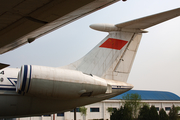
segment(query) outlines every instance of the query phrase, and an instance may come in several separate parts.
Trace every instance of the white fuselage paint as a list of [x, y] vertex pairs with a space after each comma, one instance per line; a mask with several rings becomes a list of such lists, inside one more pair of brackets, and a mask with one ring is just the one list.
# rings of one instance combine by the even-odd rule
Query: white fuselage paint
[[[71, 76], [71, 80], [65, 79], [60, 81], [64, 86], [56, 82], [63, 76], [55, 75], [53, 81], [51, 75], [48, 82], [50, 88], [46, 85], [45, 89], [48, 94], [43, 93], [38, 91], [38, 87], [32, 85], [29, 89], [29, 93], [21, 93], [20, 95], [16, 89], [17, 85], [16, 86], [17, 80], [17, 75], [20, 69], [7, 68], [1, 70], [0, 71], [0, 80], [1, 78], [0, 87], [0, 109], [1, 113], [0, 118], [6, 118], [28, 116], [32, 116], [52, 113], [59, 112], [67, 111], [79, 106], [90, 104], [96, 102], [113, 97], [117, 95], [125, 92], [131, 89], [133, 86], [124, 82], [117, 81], [113, 80], [107, 80], [91, 75], [87, 75], [81, 72], [63, 69], [57, 69], [52, 73], [57, 74], [56, 72], [64, 72], [63, 78], [68, 78], [67, 72]], [[56, 87], [60, 94], [52, 94], [48, 93], [48, 90], [52, 91], [53, 90], [50, 82], [54, 81]], [[40, 80], [34, 78], [39, 78], [35, 73], [31, 79], [32, 84], [34, 81], [34, 85], [37, 85], [36, 81]], [[80, 96], [86, 92], [93, 91], [91, 90], [97, 91], [90, 95]], [[43, 66], [43, 71], [41, 71], [41, 75], [46, 75], [42, 72], [47, 70]], [[41, 69], [42, 67], [37, 66], [33, 69]], [[64, 82], [68, 81], [67, 87], [63, 82]], [[77, 77], [81, 80], [77, 83]], [[97, 89], [97, 87], [102, 87], [102, 89]], [[45, 79], [49, 78], [47, 76], [43, 78]], [[39, 83], [41, 87], [44, 84]], [[50, 74], [50, 71], [46, 71]], [[58, 86], [62, 86], [59, 89]], [[51, 69], [49, 67], [46, 68]], [[36, 88], [36, 90], [33, 89]], [[33, 75], [33, 70], [32, 73]]]

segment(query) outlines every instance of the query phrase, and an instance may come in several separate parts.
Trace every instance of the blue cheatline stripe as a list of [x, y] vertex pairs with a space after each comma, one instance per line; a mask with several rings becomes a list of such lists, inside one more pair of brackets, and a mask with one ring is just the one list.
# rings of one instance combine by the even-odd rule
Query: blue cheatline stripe
[[30, 64], [30, 70], [29, 74], [30, 72], [29, 77], [29, 81], [28, 85], [27, 92], [28, 93], [30, 85], [31, 79], [31, 74], [32, 66]]
[[12, 86], [16, 86], [14, 84], [10, 79], [11, 78], [7, 78], [10, 82], [12, 85]]
[[111, 88], [114, 89], [130, 89], [128, 88]]
[[28, 66], [26, 65], [24, 65], [24, 69], [23, 73], [24, 71], [23, 78], [23, 79], [21, 91], [24, 91], [26, 83], [27, 77]]
[[112, 85], [112, 89], [129, 89], [133, 87], [127, 86], [116, 86]]
[[15, 88], [0, 88], [0, 90], [3, 90], [14, 91], [17, 89]]
[[0, 84], [0, 86], [13, 86], [15, 85], [10, 85]]

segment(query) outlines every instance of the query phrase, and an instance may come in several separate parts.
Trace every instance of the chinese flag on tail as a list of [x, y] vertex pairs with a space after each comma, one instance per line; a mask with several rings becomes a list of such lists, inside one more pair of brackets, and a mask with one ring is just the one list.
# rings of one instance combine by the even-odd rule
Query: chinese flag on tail
[[103, 44], [98, 47], [108, 48], [112, 49], [121, 50], [121, 48], [123, 48], [128, 42], [129, 41], [119, 40], [121, 39], [108, 38]]

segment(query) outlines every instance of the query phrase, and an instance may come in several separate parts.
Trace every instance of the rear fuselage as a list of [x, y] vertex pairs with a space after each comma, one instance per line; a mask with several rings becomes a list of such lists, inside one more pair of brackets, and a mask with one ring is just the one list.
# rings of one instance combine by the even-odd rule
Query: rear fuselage
[[[48, 90], [44, 92], [43, 91], [40, 87], [38, 92], [38, 86], [34, 87], [32, 85], [29, 89], [29, 93], [21, 92], [21, 93], [17, 90], [16, 86], [17, 82], [17, 75], [19, 71], [19, 69], [7, 68], [0, 71], [0, 76], [1, 80], [0, 85], [0, 112], [1, 110], [0, 118], [7, 118], [16, 117], [31, 116], [60, 112], [67, 111], [79, 106], [81, 106], [89, 104], [96, 102], [113, 97], [117, 95], [125, 92], [131, 89], [133, 86], [129, 84], [123, 82], [111, 80], [104, 80], [106, 79], [100, 80], [102, 79], [96, 76], [84, 74], [78, 71], [72, 71], [78, 73], [77, 76], [82, 75], [85, 81], [78, 82], [74, 82], [73, 80], [78, 80], [73, 78], [77, 78], [75, 73], [74, 75], [75, 76], [71, 78], [73, 82], [68, 81], [68, 86], [61, 86], [60, 82], [64, 85], [66, 84], [61, 80], [56, 79], [55, 81], [53, 80], [54, 84], [55, 82], [56, 88], [59, 86], [61, 87], [57, 90], [60, 90], [59, 94], [54, 94], [54, 92], [51, 93], [53, 94], [47, 93], [49, 88], [51, 92], [53, 89], [50, 83], [49, 83], [47, 79], [46, 81], [51, 87], [46, 86], [45, 84], [44, 90]], [[102, 87], [99, 92], [96, 86], [98, 83], [93, 79], [99, 79], [98, 81], [104, 82], [98, 87]], [[40, 84], [39, 87], [40, 85], [43, 89], [42, 84], [36, 83], [37, 79], [36, 79], [32, 79], [31, 83], [34, 80], [35, 84]], [[68, 70], [70, 77], [72, 73]], [[85, 78], [85, 76], [87, 76], [87, 83]], [[90, 82], [94, 82], [92, 83], [90, 85]], [[49, 81], [52, 82], [52, 80]], [[45, 81], [42, 82], [45, 83]], [[36, 88], [36, 90], [33, 89]], [[92, 84], [97, 84], [95, 85]], [[92, 92], [95, 91], [94, 93]]]

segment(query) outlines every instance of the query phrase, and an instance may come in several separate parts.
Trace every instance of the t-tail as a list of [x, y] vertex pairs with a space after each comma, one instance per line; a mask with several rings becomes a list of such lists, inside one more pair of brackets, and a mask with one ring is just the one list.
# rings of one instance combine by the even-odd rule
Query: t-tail
[[[126, 82], [131, 69], [132, 64], [139, 45], [141, 39], [142, 33], [124, 32], [126, 31], [116, 30], [109, 30], [109, 35], [102, 40], [99, 44], [86, 55], [82, 58], [74, 63], [73, 63], [68, 66], [70, 69], [74, 69], [88, 74], [92, 74], [101, 77], [105, 79], [117, 80], [121, 81]], [[112, 25], [102, 24], [95, 24], [90, 26], [90, 27], [94, 29], [98, 29], [102, 31], [111, 27], [116, 27]]]
[[87, 54], [83, 57], [77, 61], [68, 65], [69, 66], [65, 66], [62, 68], [66, 68], [81, 71], [88, 74], [92, 74], [100, 77], [105, 79], [116, 80], [124, 82], [127, 82], [128, 77], [131, 70], [132, 65], [140, 43], [142, 35], [142, 33], [146, 33], [148, 32], [143, 29], [145, 29], [160, 23], [178, 16], [180, 15], [180, 8], [173, 10], [153, 15], [138, 19], [127, 22], [114, 25], [108, 24], [96, 24], [90, 25], [91, 28], [99, 31], [108, 32], [109, 34], [96, 46]]

